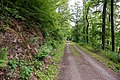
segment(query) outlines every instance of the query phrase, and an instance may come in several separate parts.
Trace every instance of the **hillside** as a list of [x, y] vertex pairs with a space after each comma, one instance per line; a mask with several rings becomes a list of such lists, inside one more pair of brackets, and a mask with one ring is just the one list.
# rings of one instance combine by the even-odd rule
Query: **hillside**
[[[63, 13], [67, 15], [63, 7], [67, 6], [68, 5], [66, 0], [62, 1], [40, 0], [15, 0], [1, 0], [0, 3], [0, 12], [0, 80], [14, 80], [12, 79], [19, 80], [17, 79], [24, 80], [30, 80], [28, 79], [34, 80], [42, 78], [48, 78], [52, 79], [56, 76], [53, 74], [57, 74], [57, 69], [58, 63], [60, 60], [61, 55], [62, 57], [63, 46], [63, 42], [65, 39], [65, 32], [66, 32], [68, 28], [66, 25], [69, 25], [67, 18], [63, 21], [64, 16], [62, 15]], [[49, 73], [45, 74], [46, 71], [49, 71], [49, 67], [51, 69], [52, 67], [56, 67], [53, 73]], [[58, 12], [55, 10], [60, 6], [62, 11]], [[62, 48], [58, 49], [58, 46]], [[48, 76], [47, 74], [52, 74]]]

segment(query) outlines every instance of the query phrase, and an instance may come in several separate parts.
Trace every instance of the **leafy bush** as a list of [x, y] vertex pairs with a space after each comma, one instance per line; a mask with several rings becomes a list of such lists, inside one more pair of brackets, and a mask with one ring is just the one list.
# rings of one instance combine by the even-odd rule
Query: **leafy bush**
[[[52, 54], [54, 54], [54, 56], [52, 56], [52, 60], [51, 60], [53, 64], [48, 65], [48, 66], [44, 71], [40, 71], [40, 69], [39, 68], [35, 68], [35, 75], [41, 80], [54, 80], [56, 76], [56, 75], [58, 72], [58, 65], [60, 61], [61, 57], [62, 55], [63, 57], [63, 52], [64, 48], [63, 45], [59, 45], [59, 48], [53, 50], [52, 48], [52, 52], [51, 50]], [[38, 65], [39, 66], [40, 65], [41, 67], [41, 62], [39, 65], [39, 61], [35, 61], [35, 64], [33, 65]], [[37, 64], [37, 62], [38, 62], [38, 63]], [[42, 64], [43, 66], [43, 63]]]
[[4, 32], [7, 28], [9, 25], [8, 24], [5, 24], [1, 26], [0, 24], [0, 31]]
[[6, 60], [7, 58], [7, 56], [8, 52], [7, 54], [8, 49], [6, 48], [0, 48], [0, 59]]
[[40, 69], [40, 71], [44, 63], [42, 62], [44, 61], [40, 61], [34, 60], [32, 64], [33, 64], [36, 69]]
[[21, 80], [29, 80], [29, 78], [32, 72], [32, 68], [29, 66], [23, 66], [21, 67], [20, 76]]
[[41, 46], [38, 53], [35, 57], [37, 59], [41, 60], [45, 57], [49, 55], [50, 55], [52, 48], [52, 46], [48, 46], [46, 43], [45, 45]]
[[90, 50], [93, 50], [93, 47], [89, 44], [82, 42], [78, 43], [81, 45], [79, 46], [84, 46], [86, 48]]
[[13, 59], [9, 61], [9, 63], [10, 67], [15, 69], [17, 67], [18, 63], [19, 62], [15, 59]]
[[6, 66], [6, 61], [5, 60], [1, 60], [0, 58], [0, 68]]
[[8, 49], [6, 48], [0, 48], [0, 67], [2, 67], [6, 66], [7, 60], [7, 56], [8, 52], [7, 54]]

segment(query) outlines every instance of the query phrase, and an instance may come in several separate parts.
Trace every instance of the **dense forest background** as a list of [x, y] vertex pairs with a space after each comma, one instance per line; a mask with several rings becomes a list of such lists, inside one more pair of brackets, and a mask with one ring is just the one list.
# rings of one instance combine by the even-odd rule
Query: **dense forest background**
[[120, 11], [119, 6], [120, 8], [119, 3], [119, 1], [118, 0], [110, 1], [105, 0], [105, 1], [100, 0], [94, 1], [89, 1], [89, 0], [87, 1], [83, 0], [83, 8], [80, 7], [78, 2], [77, 4], [76, 2], [76, 16], [74, 21], [76, 22], [76, 27], [74, 27], [73, 32], [73, 33], [77, 33], [72, 35], [74, 36], [71, 37], [76, 36], [73, 41], [83, 42], [88, 43], [94, 47], [95, 48], [96, 46], [98, 50], [99, 49], [102, 47], [103, 50], [113, 50], [111, 51], [119, 52], [119, 26], [120, 28], [119, 23], [119, 9]]

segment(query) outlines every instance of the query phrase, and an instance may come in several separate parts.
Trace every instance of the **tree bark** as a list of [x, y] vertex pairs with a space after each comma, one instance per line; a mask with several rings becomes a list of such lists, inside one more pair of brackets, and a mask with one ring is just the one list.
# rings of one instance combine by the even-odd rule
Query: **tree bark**
[[86, 35], [85, 37], [86, 32], [85, 19], [85, 6], [86, 2], [87, 1], [83, 0], [83, 41], [86, 42]]
[[114, 16], [113, 18], [114, 14], [113, 11], [114, 13], [114, 0], [111, 0], [111, 34], [112, 46], [112, 51], [116, 51], [115, 50], [114, 37]]
[[77, 37], [80, 35], [77, 35], [78, 34], [78, 20], [76, 23], [76, 32], [77, 34], [76, 35], [76, 42], [79, 42], [79, 38]]
[[88, 33], [89, 24], [88, 17], [89, 9], [89, 5], [87, 9], [86, 19], [87, 25], [86, 31], [87, 37], [86, 35], [87, 44], [89, 42]]
[[107, 0], [104, 0], [103, 10], [102, 17], [102, 49], [105, 50], [105, 43], [106, 31], [105, 22], [106, 24], [106, 10], [107, 4]]

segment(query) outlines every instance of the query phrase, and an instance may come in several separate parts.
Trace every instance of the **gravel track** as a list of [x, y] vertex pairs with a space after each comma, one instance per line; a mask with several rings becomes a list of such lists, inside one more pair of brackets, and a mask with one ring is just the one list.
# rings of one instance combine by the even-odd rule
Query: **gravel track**
[[[62, 62], [61, 61], [60, 67], [59, 80], [120, 80], [120, 75], [113, 72], [112, 70], [108, 69], [97, 61], [89, 56], [89, 55], [84, 52], [74, 45], [69, 42], [70, 43], [67, 43], [65, 48], [64, 55]], [[80, 56], [78, 57], [73, 56], [70, 50], [69, 45], [73, 45], [73, 46], [80, 54]]]

